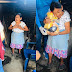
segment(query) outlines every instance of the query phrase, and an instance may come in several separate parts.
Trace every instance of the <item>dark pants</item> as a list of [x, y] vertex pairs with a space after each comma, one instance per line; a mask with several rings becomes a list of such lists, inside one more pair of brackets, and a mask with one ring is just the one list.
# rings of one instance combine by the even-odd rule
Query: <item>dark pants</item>
[[[47, 53], [45, 52], [45, 48], [47, 43], [48, 35], [43, 36], [40, 31], [37, 25], [36, 27], [36, 48], [40, 53], [41, 49], [41, 41], [42, 35], [44, 39], [43, 42], [44, 40], [44, 45], [43, 52]], [[43, 28], [44, 26], [44, 24], [41, 20], [41, 24]]]
[[70, 58], [70, 71], [72, 72], [72, 55]]

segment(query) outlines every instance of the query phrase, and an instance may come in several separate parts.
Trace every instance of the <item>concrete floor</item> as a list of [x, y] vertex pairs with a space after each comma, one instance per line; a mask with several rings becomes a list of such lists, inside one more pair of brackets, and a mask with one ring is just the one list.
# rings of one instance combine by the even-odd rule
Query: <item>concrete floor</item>
[[[24, 62], [25, 60], [23, 58], [19, 58], [18, 55], [18, 50], [15, 50], [15, 55], [13, 57], [11, 54], [11, 49], [10, 48], [6, 48], [5, 55], [5, 59], [3, 63], [4, 72], [23, 72]], [[28, 65], [27, 72], [32, 72], [34, 68], [35, 70], [36, 68], [36, 63], [33, 61], [29, 61]]]

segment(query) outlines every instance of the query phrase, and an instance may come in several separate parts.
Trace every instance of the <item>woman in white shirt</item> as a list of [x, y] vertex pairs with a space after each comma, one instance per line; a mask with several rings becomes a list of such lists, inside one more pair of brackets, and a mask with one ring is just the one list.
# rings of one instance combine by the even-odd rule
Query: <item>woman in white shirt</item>
[[58, 24], [59, 22], [58, 28], [59, 26], [59, 32], [58, 33], [56, 32], [48, 32], [49, 37], [48, 35], [48, 37], [46, 49], [45, 49], [49, 56], [48, 70], [49, 69], [51, 69], [52, 64], [51, 66], [52, 62], [52, 55], [54, 54], [57, 58], [61, 59], [60, 65], [59, 66], [59, 70], [63, 70], [65, 68], [64, 59], [65, 58], [67, 58], [68, 44], [70, 29], [70, 21], [71, 21], [69, 13], [65, 10], [63, 10], [63, 6], [58, 2], [52, 2], [51, 7], [50, 5], [50, 9], [53, 13], [58, 19]]
[[23, 21], [20, 20], [22, 20], [22, 16], [21, 13], [17, 13], [19, 14], [16, 14], [15, 19], [16, 20], [12, 22], [8, 29], [12, 30], [13, 31], [11, 35], [11, 42], [10, 46], [12, 49], [12, 55], [14, 55], [14, 50], [15, 48], [19, 49], [19, 54], [21, 54], [21, 50], [23, 47], [24, 42], [25, 44], [24, 37], [24, 31], [29, 31], [27, 26], [26, 25]]

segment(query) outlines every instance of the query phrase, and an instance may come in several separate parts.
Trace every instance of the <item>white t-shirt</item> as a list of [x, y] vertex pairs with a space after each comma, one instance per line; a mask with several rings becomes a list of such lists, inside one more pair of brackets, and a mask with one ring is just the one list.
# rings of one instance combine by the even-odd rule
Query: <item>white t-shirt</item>
[[69, 13], [65, 10], [64, 9], [64, 13], [59, 20], [59, 30], [61, 30], [65, 29], [65, 24], [66, 22], [70, 22], [71, 21]]
[[[11, 30], [18, 33], [24, 32], [25, 31], [18, 28], [14, 28], [14, 29]], [[21, 22], [19, 25], [23, 28], [27, 25], [22, 21]], [[17, 23], [14, 21], [10, 24], [13, 26]]]

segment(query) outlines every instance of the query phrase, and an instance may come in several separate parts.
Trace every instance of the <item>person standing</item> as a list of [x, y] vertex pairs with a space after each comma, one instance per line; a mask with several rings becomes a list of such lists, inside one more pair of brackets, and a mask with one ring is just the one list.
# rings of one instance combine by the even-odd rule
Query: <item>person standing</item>
[[21, 55], [21, 50], [23, 47], [24, 42], [25, 44], [24, 37], [24, 31], [28, 31], [28, 27], [26, 25], [23, 21], [20, 20], [22, 20], [22, 16], [21, 13], [17, 13], [19, 14], [16, 14], [15, 19], [16, 20], [12, 22], [8, 29], [9, 29], [13, 31], [11, 35], [11, 42], [10, 46], [12, 49], [12, 55], [14, 55], [14, 50], [15, 48], [19, 49], [19, 55]]
[[51, 7], [50, 5], [50, 9], [53, 13], [55, 17], [56, 16], [58, 19], [57, 18], [59, 25], [58, 24], [59, 30], [59, 32], [49, 32], [48, 30], [48, 34], [49, 36], [48, 37], [46, 49], [45, 49], [49, 56], [48, 69], [51, 69], [52, 63], [52, 59], [53, 53], [58, 59], [62, 60], [60, 61], [59, 70], [61, 70], [65, 69], [64, 59], [67, 58], [68, 44], [70, 29], [70, 21], [71, 21], [69, 13], [65, 10], [63, 10], [63, 6], [58, 2], [52, 2]]

